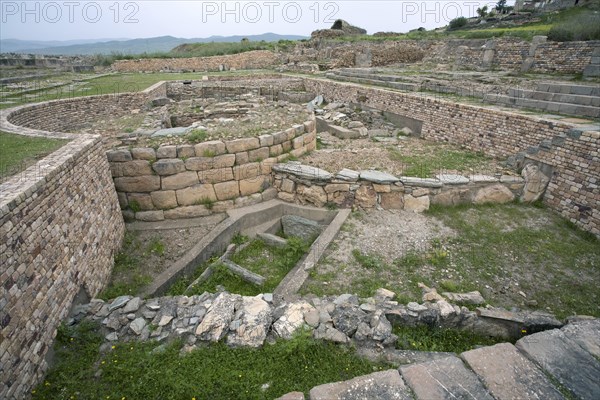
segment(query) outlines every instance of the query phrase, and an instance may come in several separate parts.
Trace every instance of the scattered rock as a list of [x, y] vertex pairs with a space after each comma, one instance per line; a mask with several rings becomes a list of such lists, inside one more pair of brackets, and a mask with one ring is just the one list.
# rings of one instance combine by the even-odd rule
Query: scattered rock
[[239, 326], [227, 335], [227, 341], [228, 345], [258, 347], [262, 345], [265, 339], [272, 321], [272, 310], [270, 305], [259, 297], [242, 297], [242, 307], [235, 313], [234, 320], [240, 321]]
[[450, 301], [463, 304], [467, 304], [478, 305], [485, 304], [485, 300], [479, 291], [471, 291], [473, 292], [461, 293], [457, 293], [445, 292], [441, 294]]
[[145, 326], [146, 326], [146, 322], [144, 318], [140, 317], [135, 319], [135, 320], [131, 322], [130, 327], [131, 331], [133, 331], [136, 335], [140, 335]]
[[197, 328], [195, 334], [202, 340], [215, 342], [221, 340], [226, 334], [234, 312], [235, 303], [240, 300], [240, 296], [223, 292], [218, 295], [211, 305], [206, 315]]

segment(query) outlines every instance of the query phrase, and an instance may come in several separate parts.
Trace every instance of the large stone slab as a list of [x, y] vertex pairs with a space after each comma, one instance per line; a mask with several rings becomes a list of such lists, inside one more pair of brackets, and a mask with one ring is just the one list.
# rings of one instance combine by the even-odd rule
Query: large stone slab
[[397, 370], [388, 370], [386, 371], [376, 372], [368, 375], [362, 376], [346, 381], [326, 384], [318, 386], [310, 390], [310, 400], [341, 400], [376, 399], [385, 400], [390, 399], [406, 400], [413, 399], [408, 389]]
[[465, 399], [492, 400], [493, 398], [484, 387], [482, 383], [473, 372], [466, 368], [462, 361], [458, 358], [453, 356], [438, 360], [433, 360], [429, 362], [401, 367], [400, 371], [407, 384], [413, 391], [417, 399], [428, 400]]
[[576, 343], [593, 355], [600, 358], [600, 319], [595, 319], [593, 320], [581, 321], [570, 323], [561, 329], [568, 338]]
[[530, 399], [563, 399], [562, 395], [550, 382], [541, 370], [531, 361], [518, 351], [516, 347], [509, 343], [502, 343], [496, 345], [468, 351], [461, 354], [461, 358], [466, 361], [469, 367], [479, 376], [493, 396], [499, 400]]
[[455, 174], [439, 174], [435, 177], [444, 184], [452, 185], [463, 184], [467, 184], [471, 181], [466, 177], [461, 175]]
[[383, 172], [374, 170], [369, 170], [365, 171], [360, 171], [360, 179], [372, 182], [379, 184], [388, 184], [398, 182], [400, 178], [398, 178], [393, 175]]
[[162, 129], [157, 131], [153, 133], [151, 137], [156, 137], [177, 136], [182, 136], [186, 134], [194, 128], [191, 127], [175, 127], [177, 128], [172, 128]]
[[355, 182], [359, 179], [360, 175], [360, 173], [356, 171], [344, 168], [345, 169], [340, 170], [336, 176], [336, 179], [342, 180], [344, 181]]
[[333, 175], [326, 171], [315, 167], [298, 164], [290, 163], [284, 164], [277, 164], [273, 166], [273, 171], [281, 173], [287, 173], [298, 177], [303, 179], [312, 180], [320, 180], [324, 181], [332, 179]]
[[425, 178], [411, 177], [402, 176], [398, 178], [403, 184], [407, 186], [426, 187], [435, 188], [439, 188], [443, 186], [442, 182], [436, 179], [429, 178]]
[[[538, 333], [523, 338], [516, 342], [516, 347], [526, 354], [581, 399], [600, 399], [600, 362], [567, 336], [563, 331], [557, 329]], [[599, 335], [597, 330], [594, 335]]]

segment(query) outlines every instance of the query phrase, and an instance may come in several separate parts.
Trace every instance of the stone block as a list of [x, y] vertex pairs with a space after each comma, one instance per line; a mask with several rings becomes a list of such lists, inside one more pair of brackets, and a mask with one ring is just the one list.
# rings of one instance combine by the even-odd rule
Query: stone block
[[240, 165], [247, 164], [249, 161], [249, 157], [248, 152], [241, 152], [235, 154], [235, 165]]
[[503, 343], [469, 351], [461, 354], [461, 358], [466, 361], [469, 366], [481, 379], [493, 396], [498, 399], [530, 399], [534, 398], [545, 399], [563, 399], [562, 395], [549, 381], [541, 370], [523, 355], [510, 343]]
[[150, 195], [155, 208], [165, 210], [177, 207], [178, 205], [176, 196], [176, 192], [172, 190], [166, 191], [160, 191], [152, 192]]
[[185, 171], [186, 169], [184, 162], [182, 160], [174, 158], [175, 159], [161, 159], [157, 161], [152, 164], [152, 168], [158, 175], [163, 176], [174, 175]]
[[190, 145], [180, 145], [178, 146], [177, 147], [177, 157], [180, 158], [188, 158], [196, 156], [194, 146]]
[[233, 171], [231, 167], [226, 168], [212, 169], [211, 170], [201, 171], [198, 172], [198, 177], [201, 183], [209, 183], [211, 184], [234, 180]]
[[375, 184], [374, 182], [373, 186], [374, 190], [378, 193], [387, 193], [391, 192], [391, 187], [388, 183], [387, 185], [383, 184]]
[[331, 194], [329, 193], [342, 192], [347, 192], [351, 189], [349, 184], [327, 184], [324, 189], [326, 193]]
[[175, 146], [169, 145], [171, 146], [162, 146], [157, 149], [156, 153], [156, 157], [157, 159], [170, 158], [176, 158], [177, 156], [177, 147]]
[[488, 203], [501, 204], [508, 203], [514, 200], [515, 196], [508, 188], [501, 184], [494, 184], [496, 185], [487, 186], [479, 190], [475, 195], [473, 199], [473, 204], [483, 204]]
[[243, 196], [247, 196], [255, 193], [259, 193], [263, 188], [264, 181], [264, 177], [261, 175], [254, 178], [239, 180], [239, 186], [240, 194]]
[[365, 208], [373, 208], [377, 203], [377, 194], [372, 186], [361, 185], [356, 191], [355, 196], [355, 204], [360, 207]]
[[154, 210], [154, 205], [151, 198], [150, 194], [144, 193], [128, 193], [127, 195], [128, 203], [130, 207], [135, 204], [143, 211]]
[[261, 147], [261, 148], [254, 150], [249, 151], [248, 154], [248, 158], [250, 162], [261, 161], [265, 160], [265, 159], [269, 158], [270, 154], [269, 148], [267, 147]]
[[254, 163], [250, 163], [242, 165], [236, 166], [233, 168], [234, 178], [236, 180], [248, 179], [257, 177], [257, 176], [261, 175], [261, 167], [259, 163], [255, 162]]
[[189, 206], [179, 207], [172, 209], [164, 211], [164, 215], [165, 219], [173, 219], [194, 218], [199, 217], [206, 216], [211, 214], [211, 210], [207, 209], [204, 205], [196, 205], [194, 206]]
[[357, 377], [347, 381], [324, 384], [316, 387], [310, 390], [310, 400], [351, 399], [389, 399], [406, 400], [413, 399], [409, 389], [405, 385], [398, 371], [394, 370], [388, 370]]
[[318, 207], [322, 207], [326, 204], [327, 200], [327, 195], [322, 187], [314, 185], [309, 187], [304, 185], [298, 185], [297, 190], [298, 198], [303, 204], [310, 203]]
[[224, 142], [218, 141], [210, 141], [197, 144], [194, 147], [196, 157], [213, 157], [219, 155], [226, 154], [226, 147]]
[[238, 139], [225, 142], [226, 148], [228, 153], [232, 154], [247, 151], [256, 149], [260, 147], [260, 143], [258, 138], [244, 138], [242, 139]]
[[148, 222], [155, 222], [164, 220], [164, 214], [162, 210], [158, 210], [160, 211], [142, 211], [135, 213], [135, 219], [139, 221]]
[[213, 202], [217, 200], [213, 186], [209, 184], [197, 184], [197, 185], [176, 191], [177, 202], [181, 206], [199, 205], [201, 201], [205, 200]]
[[218, 183], [214, 185], [214, 189], [216, 194], [216, 197], [219, 201], [235, 199], [239, 196], [239, 185], [238, 181], [230, 181], [226, 182]]
[[415, 197], [407, 193], [404, 197], [404, 209], [407, 211], [411, 211], [416, 213], [420, 213], [425, 211], [429, 209], [430, 203], [429, 196]]
[[391, 192], [389, 193], [382, 193], [380, 196], [380, 204], [383, 209], [390, 210], [399, 210], [404, 208], [404, 203], [403, 194], [400, 192]]
[[265, 134], [267, 135], [261, 135], [258, 137], [259, 141], [261, 147], [272, 146], [273, 144], [273, 136], [269, 134]]
[[114, 181], [117, 191], [124, 192], [150, 192], [158, 190], [161, 188], [161, 180], [159, 176], [147, 175], [148, 176], [128, 177], [123, 177], [115, 178]]
[[132, 161], [120, 163], [120, 165], [122, 176], [134, 176], [153, 175], [153, 172], [149, 162], [144, 160], [136, 160]]
[[156, 151], [152, 148], [133, 148], [132, 150], [131, 148], [131, 153], [134, 160], [148, 160], [148, 161], [157, 159], [156, 158]]
[[176, 190], [186, 188], [195, 185], [199, 183], [198, 174], [192, 171], [186, 171], [178, 174], [167, 176], [161, 178], [161, 184], [162, 190]]
[[277, 145], [272, 146], [269, 148], [270, 152], [269, 153], [271, 157], [275, 157], [280, 155], [283, 154], [283, 148], [281, 144], [277, 144]]
[[133, 159], [130, 151], [125, 149], [121, 150], [116, 150], [108, 151], [106, 154], [109, 162], [123, 162], [130, 161]]

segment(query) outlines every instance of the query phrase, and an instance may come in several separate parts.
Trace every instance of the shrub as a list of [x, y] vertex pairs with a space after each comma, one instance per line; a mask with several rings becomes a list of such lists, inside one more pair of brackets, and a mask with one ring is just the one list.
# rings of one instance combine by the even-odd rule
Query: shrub
[[576, 18], [572, 18], [554, 25], [548, 34], [548, 39], [554, 41], [558, 41], [562, 42], [567, 41], [579, 41], [600, 40], [600, 15], [596, 14], [589, 14]]
[[449, 29], [452, 30], [458, 29], [467, 25], [468, 21], [466, 17], [459, 17], [450, 21], [449, 25]]

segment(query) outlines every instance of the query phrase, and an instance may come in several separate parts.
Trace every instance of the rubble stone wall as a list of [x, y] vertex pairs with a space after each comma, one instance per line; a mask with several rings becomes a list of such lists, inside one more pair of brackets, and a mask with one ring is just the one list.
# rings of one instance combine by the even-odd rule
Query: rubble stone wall
[[112, 69], [119, 72], [147, 72], [170, 71], [214, 71], [234, 69], [262, 69], [271, 67], [279, 63], [279, 58], [275, 53], [264, 50], [258, 50], [237, 54], [220, 56], [202, 57], [159, 59], [154, 59], [120, 60], [113, 63]]
[[113, 264], [113, 256], [120, 246], [124, 231], [124, 225], [100, 136], [85, 135], [72, 141], [22, 173], [12, 178], [0, 186], [0, 301], [0, 399], [27, 399], [31, 390], [43, 377], [47, 368], [45, 357], [55, 338], [58, 326], [68, 313], [75, 297], [83, 286], [89, 296], [96, 296], [108, 280]]
[[474, 151], [480, 151], [489, 156], [504, 159], [513, 156], [535, 158], [538, 154], [542, 161], [554, 170], [549, 189], [544, 200], [546, 204], [582, 228], [600, 236], [600, 214], [597, 210], [600, 199], [600, 190], [598, 186], [599, 166], [598, 144], [600, 133], [596, 131], [582, 132], [565, 123], [469, 105], [452, 103], [444, 100], [388, 91], [380, 89], [360, 87], [356, 85], [313, 79], [304, 79], [307, 91], [323, 94], [326, 100], [362, 103], [370, 107], [399, 114], [423, 121], [421, 136], [426, 139], [457, 144]]
[[146, 221], [198, 217], [240, 206], [245, 206], [274, 198], [277, 193], [271, 187], [271, 167], [291, 156], [298, 157], [316, 148], [316, 125], [314, 117], [303, 124], [294, 126], [284, 131], [248, 138], [225, 141], [216, 140], [192, 145], [162, 146], [157, 149], [149, 148], [139, 148], [114, 150], [107, 153], [119, 200], [125, 218]]

